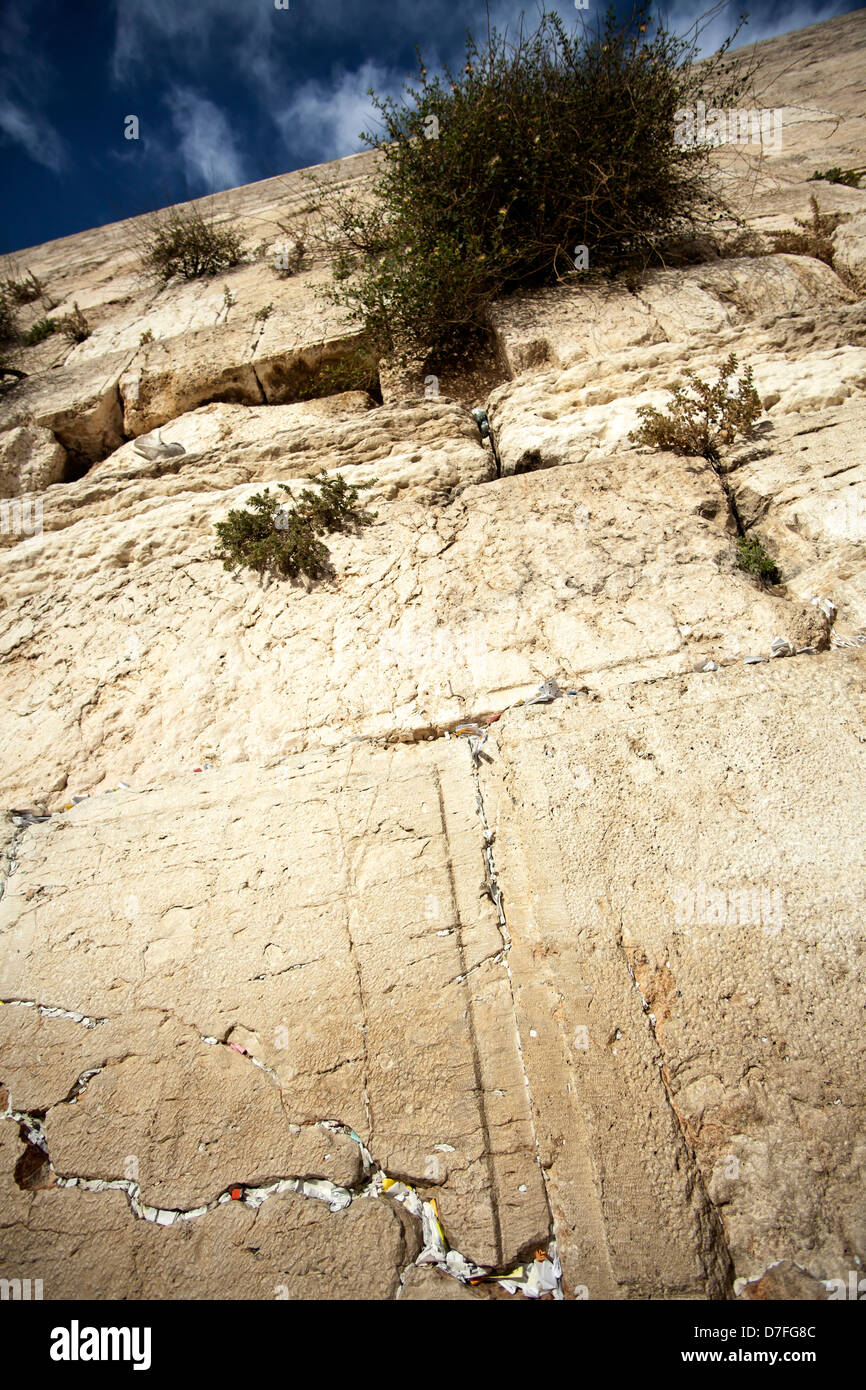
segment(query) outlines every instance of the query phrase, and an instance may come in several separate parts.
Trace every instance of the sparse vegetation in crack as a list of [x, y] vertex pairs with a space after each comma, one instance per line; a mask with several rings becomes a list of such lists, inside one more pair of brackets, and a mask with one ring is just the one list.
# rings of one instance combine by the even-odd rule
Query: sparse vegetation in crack
[[244, 254], [241, 237], [230, 224], [217, 224], [213, 217], [207, 218], [196, 204], [185, 207], [174, 207], [152, 214], [138, 234], [136, 244], [140, 264], [144, 273], [164, 285], [174, 278], [186, 280], [212, 276], [239, 264]]
[[814, 257], [834, 269], [834, 247], [831, 235], [839, 225], [849, 219], [850, 214], [838, 213], [822, 213], [816, 198], [813, 194], [810, 198], [810, 216], [806, 219], [794, 218], [799, 231], [789, 229], [774, 233], [773, 248], [776, 252]]
[[56, 321], [56, 329], [72, 343], [76, 345], [84, 341], [91, 335], [92, 331], [88, 320], [76, 301], [71, 312]]
[[713, 464], [719, 463], [721, 446], [732, 444], [739, 437], [750, 439], [763, 408], [754, 384], [752, 368], [748, 366], [741, 373], [735, 389], [733, 380], [738, 370], [738, 357], [733, 353], [722, 363], [716, 383], [705, 382], [689, 367], [682, 371], [688, 383], [670, 388], [671, 401], [668, 415], [646, 404], [637, 410], [643, 424], [628, 435], [632, 442], [674, 452], [679, 455], [704, 457]]
[[58, 329], [60, 321], [47, 317], [36, 321], [23, 335], [22, 342], [25, 347], [37, 345], [55, 333]]
[[866, 170], [843, 169], [839, 166], [834, 166], [824, 171], [815, 170], [813, 174], [808, 181], [826, 181], [831, 183], [859, 189], [861, 180], [866, 175]]
[[0, 286], [0, 352], [7, 352], [19, 346], [22, 340], [22, 335], [14, 302], [7, 295]]
[[43, 281], [28, 269], [23, 276], [18, 276], [14, 270], [0, 281], [0, 295], [10, 303], [18, 306], [32, 303], [46, 296], [46, 287]]
[[772, 557], [766, 549], [759, 536], [753, 533], [739, 536], [737, 540], [737, 564], [738, 568], [755, 577], [763, 587], [769, 584], [778, 584], [781, 580], [781, 573]]
[[337, 360], [327, 361], [298, 381], [291, 393], [293, 401], [311, 400], [354, 391], [364, 391], [381, 404], [382, 398], [378, 364], [369, 347], [365, 343], [355, 347]]
[[288, 484], [278, 484], [288, 499], [282, 501], [267, 488], [250, 498], [246, 509], [232, 509], [224, 521], [216, 523], [218, 543], [212, 558], [222, 560], [225, 571], [252, 568], [260, 577], [321, 579], [331, 574], [329, 551], [320, 537], [332, 533], [353, 531], [372, 524], [376, 515], [363, 509], [358, 502], [361, 489], [373, 486], [375, 478], [357, 485], [347, 484], [341, 474], [330, 478], [323, 468], [318, 474], [310, 474], [310, 480], [318, 484], [318, 492], [304, 487], [297, 500]]

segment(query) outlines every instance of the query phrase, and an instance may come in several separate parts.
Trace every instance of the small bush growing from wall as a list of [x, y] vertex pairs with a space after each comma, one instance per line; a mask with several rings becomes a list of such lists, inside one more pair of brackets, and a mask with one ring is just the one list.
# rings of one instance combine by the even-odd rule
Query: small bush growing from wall
[[503, 292], [580, 273], [586, 248], [589, 269], [609, 271], [653, 260], [659, 238], [706, 223], [721, 205], [710, 182], [710, 148], [676, 141], [676, 113], [707, 97], [708, 106], [734, 107], [748, 77], [742, 59], [723, 61], [734, 34], [711, 59], [696, 62], [698, 43], [679, 39], [660, 23], [649, 36], [649, 4], [640, 3], [624, 25], [611, 8], [594, 30], [570, 33], [556, 13], [543, 14], [535, 31], [509, 38], [492, 29], [482, 44], [469, 37], [463, 70], [430, 78], [418, 53], [420, 82], [401, 100], [373, 98], [383, 132], [361, 137], [382, 156], [382, 173], [374, 188], [374, 203], [321, 188], [321, 200], [334, 263], [333, 299], [362, 324], [377, 356], [447, 353], [473, 328], [484, 328], [490, 302]]
[[13, 303], [19, 305], [31, 303], [44, 296], [45, 287], [42, 281], [30, 271], [28, 270], [23, 278], [17, 279], [13, 276], [7, 277], [0, 286], [0, 291]]
[[640, 406], [638, 413], [644, 423], [628, 437], [634, 442], [669, 450], [678, 454], [702, 456], [715, 463], [719, 461], [719, 447], [733, 442], [738, 436], [749, 437], [762, 411], [760, 399], [754, 387], [752, 370], [749, 366], [743, 371], [735, 391], [731, 381], [737, 370], [738, 358], [732, 353], [722, 365], [718, 381], [712, 385], [702, 380], [690, 369], [683, 370], [689, 384], [671, 389], [670, 414], [665, 414], [650, 406]]
[[852, 169], [843, 169], [837, 165], [823, 172], [816, 170], [808, 181], [825, 181], [859, 189], [861, 180], [863, 176], [863, 171], [856, 171]]
[[834, 252], [832, 234], [839, 225], [847, 219], [847, 214], [831, 213], [821, 213], [816, 198], [813, 194], [810, 198], [811, 216], [807, 219], [794, 218], [801, 231], [785, 230], [774, 234], [773, 249], [779, 253], [813, 256], [833, 268]]
[[358, 505], [359, 488], [371, 486], [375, 479], [356, 486], [348, 484], [340, 475], [331, 478], [323, 471], [310, 477], [318, 486], [318, 490], [303, 488], [297, 500], [287, 484], [278, 484], [287, 497], [283, 501], [267, 488], [250, 498], [247, 507], [230, 511], [227, 518], [215, 526], [219, 543], [213, 557], [222, 560], [224, 569], [251, 568], [261, 576], [265, 574], [294, 579], [302, 575], [312, 579], [323, 578], [329, 571], [329, 552], [321, 537], [329, 533], [343, 532], [371, 524], [376, 517]]
[[778, 568], [758, 537], [745, 535], [738, 538], [737, 543], [738, 556], [737, 563], [739, 568], [755, 576], [763, 583], [778, 583], [781, 577]]
[[33, 324], [23, 337], [24, 346], [31, 346], [42, 342], [54, 333], [58, 327], [58, 321], [50, 318], [44, 318]]
[[16, 306], [3, 287], [0, 287], [0, 349], [17, 346], [21, 337], [16, 310]]
[[73, 343], [79, 343], [84, 341], [90, 336], [92, 331], [85, 315], [75, 301], [72, 312], [60, 318], [56, 324], [57, 329]]
[[230, 227], [217, 225], [205, 217], [197, 207], [171, 209], [154, 215], [149, 226], [142, 235], [139, 246], [141, 264], [145, 270], [162, 283], [166, 283], [176, 276], [186, 280], [213, 275], [238, 264], [243, 256], [242, 238]]

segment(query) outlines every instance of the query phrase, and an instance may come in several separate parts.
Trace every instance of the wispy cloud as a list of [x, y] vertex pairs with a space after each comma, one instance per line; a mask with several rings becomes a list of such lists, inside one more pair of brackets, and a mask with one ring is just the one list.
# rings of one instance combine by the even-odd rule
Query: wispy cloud
[[334, 75], [329, 81], [309, 80], [296, 90], [287, 104], [273, 113], [273, 119], [293, 153], [323, 161], [353, 153], [365, 147], [358, 134], [363, 130], [373, 131], [378, 126], [378, 118], [368, 93], [371, 87], [380, 96], [399, 93], [402, 75], [381, 66], [377, 62], [367, 61], [355, 72], [343, 71]]
[[[532, 33], [545, 9], [556, 11], [569, 29], [584, 24], [592, 33], [603, 16], [601, 0], [591, 0], [591, 9], [578, 11], [570, 0], [468, 0], [458, 11], [451, 0], [413, 0], [412, 5], [394, 6], [393, 0], [331, 0], [317, 7], [290, 4], [289, 10], [276, 10], [269, 0], [114, 0], [116, 23], [110, 69], [117, 84], [144, 79], [160, 95], [166, 94], [180, 143], [176, 151], [189, 184], [217, 189], [261, 173], [252, 156], [244, 160], [221, 109], [200, 92], [214, 91], [215, 73], [224, 72], [231, 53], [232, 94], [223, 102], [249, 129], [252, 110], [271, 122], [282, 142], [285, 159], [295, 166], [337, 158], [365, 147], [359, 132], [376, 128], [377, 116], [367, 93], [371, 86], [379, 96], [399, 96], [403, 81], [415, 77], [410, 45], [418, 43], [431, 76], [444, 65], [461, 68], [467, 26], [483, 45], [489, 24], [515, 38], [521, 25]], [[661, 10], [668, 27], [687, 38], [699, 14], [705, 18], [698, 49], [703, 56], [716, 50], [737, 25], [742, 0], [706, 0], [700, 7], [687, 0], [674, 0]], [[846, 0], [796, 0], [786, 10], [784, 0], [760, 0], [760, 12], [740, 33], [738, 44], [747, 44], [843, 13]], [[332, 58], [330, 72], [303, 73], [303, 57], [317, 47]], [[375, 54], [350, 70], [345, 56], [347, 50]], [[280, 157], [266, 142], [258, 151], [269, 162]]]
[[155, 62], [170, 60], [175, 67], [195, 72], [215, 54], [224, 54], [227, 47], [241, 43], [245, 48], [260, 48], [266, 44], [269, 25], [276, 11], [264, 0], [246, 0], [167, 0], [114, 0], [116, 18], [114, 44], [111, 57], [111, 73], [117, 83], [128, 79], [138, 67], [152, 67]]
[[34, 4], [27, 5], [26, 0], [16, 9], [4, 14], [0, 30], [0, 58], [2, 62], [5, 93], [0, 103], [0, 132], [5, 140], [20, 145], [30, 158], [55, 172], [59, 172], [69, 162], [66, 145], [53, 123], [37, 108], [51, 88], [53, 75], [30, 30], [30, 13]]
[[209, 191], [218, 191], [247, 182], [247, 173], [232, 130], [224, 113], [210, 100], [185, 87], [172, 87], [166, 96], [174, 129], [178, 139], [178, 151], [187, 182], [192, 190], [204, 187]]
[[28, 112], [9, 100], [0, 103], [0, 131], [8, 139], [20, 145], [33, 160], [58, 173], [67, 163], [65, 146], [51, 123], [37, 113]]

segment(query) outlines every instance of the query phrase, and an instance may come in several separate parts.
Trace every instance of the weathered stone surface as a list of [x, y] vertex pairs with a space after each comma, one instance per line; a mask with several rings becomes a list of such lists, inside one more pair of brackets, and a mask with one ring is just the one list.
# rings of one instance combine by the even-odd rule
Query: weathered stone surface
[[[774, 255], [765, 257], [733, 259], [679, 270], [651, 271], [635, 292], [620, 286], [573, 286], [564, 293], [558, 288], [511, 298], [494, 307], [494, 324], [513, 372], [550, 362], [561, 368], [588, 361], [594, 369], [594, 383], [603, 393], [594, 404], [616, 399], [607, 375], [598, 372], [598, 359], [630, 348], [708, 338], [707, 348], [720, 357], [718, 347], [739, 337], [748, 321], [763, 315], [773, 319], [809, 311], [826, 304], [846, 305], [855, 298], [826, 264], [807, 257]], [[635, 365], [664, 360], [664, 356], [649, 353], [634, 359]], [[509, 394], [505, 386], [493, 398]], [[682, 366], [682, 349], [674, 359]]]
[[141, 1222], [136, 1233], [138, 1296], [146, 1298], [206, 1299], [210, 1298], [300, 1300], [325, 1299], [394, 1299], [401, 1270], [417, 1254], [417, 1241], [396, 1207], [386, 1202], [359, 1199], [343, 1212], [331, 1213], [322, 1202], [290, 1195], [268, 1199], [256, 1212], [238, 1202], [224, 1203], [203, 1217], [163, 1229]]
[[321, 321], [313, 325], [297, 325], [286, 311], [276, 315], [277, 324], [249, 322], [202, 329], [184, 338], [182, 360], [174, 338], [147, 344], [120, 380], [125, 434], [132, 437], [148, 432], [204, 404], [214, 401], [252, 405], [293, 402], [313, 390], [317, 373], [325, 366], [342, 363], [353, 350], [355, 340], [342, 334], [310, 345], [309, 339], [315, 329], [324, 336], [329, 326]]
[[[277, 243], [301, 238], [311, 193], [300, 173], [215, 197], [216, 218], [237, 217], [250, 249], [244, 264], [210, 282], [157, 288], [137, 275], [134, 224], [100, 229], [25, 253], [64, 313], [78, 301], [94, 332], [74, 349], [57, 335], [22, 353], [28, 378], [0, 398], [2, 487], [43, 503], [42, 535], [0, 528], [0, 805], [0, 911], [0, 1277], [43, 1279], [45, 1298], [509, 1299], [495, 1282], [467, 1287], [419, 1258], [422, 1222], [380, 1191], [386, 1174], [435, 1204], [448, 1242], [467, 1257], [503, 1273], [557, 1239], [567, 1298], [818, 1297], [866, 1257], [863, 1215], [862, 837], [866, 687], [863, 447], [866, 321], [857, 275], [865, 192], [808, 179], [813, 170], [861, 163], [865, 28], [862, 12], [766, 44], [761, 105], [783, 109], [782, 147], [714, 152], [720, 177], [751, 228], [766, 236], [808, 215], [810, 197], [847, 218], [834, 235], [838, 272], [807, 256], [737, 256], [649, 274], [635, 291], [566, 283], [496, 305], [497, 345], [465, 380], [427, 362], [438, 396], [416, 368], [359, 391], [305, 399], [356, 378], [318, 369], [351, 361], [355, 331], [315, 296], [327, 269], [312, 247], [297, 276], [274, 275]], [[258, 491], [324, 467], [370, 489], [375, 525], [330, 539], [334, 573], [320, 585], [262, 584], [213, 560], [214, 523]], [[709, 378], [731, 351], [752, 368], [765, 413], [753, 440], [725, 451], [719, 467], [629, 444], [641, 403], [663, 407], [687, 364]], [[763, 589], [735, 566], [741, 526], [765, 541], [783, 581]], [[376, 157], [358, 156], [318, 169], [318, 177], [366, 195]], [[187, 452], [155, 463], [137, 454], [132, 438], [160, 427]], [[499, 478], [468, 410], [488, 409], [507, 476]], [[552, 676], [563, 691], [551, 704], [519, 704]], [[493, 719], [472, 757], [458, 726]], [[791, 655], [766, 662], [776, 638]]]
[[[851, 215], [851, 220], [843, 223], [833, 232], [834, 256], [834, 264], [846, 271], [858, 288], [866, 288], [866, 211], [859, 211]], [[862, 200], [866, 205], [866, 190]]]
[[862, 798], [866, 651], [833, 653], [642, 685], [582, 708], [566, 702], [514, 714], [495, 727], [495, 761], [480, 774], [507, 913], [520, 1034], [566, 1279], [598, 1296], [650, 1296], [661, 1286], [721, 1291], [730, 1261], [737, 1276], [754, 1277], [775, 1260], [792, 1259], [818, 1278], [842, 1277], [862, 1243], [864, 1039], [849, 1027], [858, 1007], [860, 827], [851, 810]]
[[430, 1266], [414, 1266], [406, 1273], [400, 1295], [400, 1301], [475, 1301], [492, 1295], [486, 1292], [482, 1293], [478, 1287], [472, 1288]]
[[35, 425], [51, 431], [65, 450], [90, 462], [103, 458], [123, 443], [122, 412], [118, 382], [129, 361], [129, 353], [115, 353], [55, 372], [28, 377], [0, 397], [0, 441], [5, 432], [27, 425]]
[[791, 1261], [780, 1261], [758, 1279], [747, 1283], [739, 1297], [745, 1301], [827, 1301], [829, 1294], [823, 1284]]
[[727, 176], [726, 185], [729, 198], [752, 222], [762, 214], [785, 211], [784, 225], [792, 226], [792, 214], [808, 216], [810, 195], [817, 194], [823, 210], [863, 205], [862, 192], [809, 179], [816, 169], [860, 167], [862, 160], [863, 67], [866, 42], [861, 14], [847, 14], [826, 24], [817, 24], [753, 46], [760, 65], [755, 93], [742, 96], [741, 105], [781, 113], [781, 137], [749, 146], [723, 146], [714, 153], [720, 169]]
[[63, 478], [67, 455], [51, 431], [39, 426], [28, 426], [4, 431], [0, 436], [0, 497], [15, 497], [24, 493], [40, 491]]
[[735, 451], [727, 462], [728, 478], [742, 522], [759, 533], [782, 570], [788, 592], [807, 602], [816, 597], [830, 599], [837, 611], [834, 631], [841, 636], [866, 629], [866, 463], [862, 447], [866, 418], [866, 400], [859, 398], [846, 402], [846, 408], [817, 411], [807, 418], [779, 419], [756, 447], [747, 445]]
[[[697, 662], [765, 654], [780, 634], [800, 646], [826, 642], [826, 621], [816, 608], [763, 592], [736, 568], [733, 534], [721, 485], [706, 461], [630, 451], [590, 464], [472, 486], [451, 504], [428, 511], [407, 499], [379, 505], [376, 525], [330, 541], [337, 578], [313, 589], [261, 584], [253, 574], [230, 579], [211, 554], [214, 522], [247, 499], [253, 488], [189, 492], [199, 481], [195, 460], [174, 480], [143, 480], [149, 501], [109, 479], [72, 485], [85, 498], [96, 495], [81, 519], [53, 532], [48, 508], [41, 543], [21, 570], [11, 549], [0, 558], [9, 606], [0, 612], [0, 649], [6, 653], [0, 726], [8, 751], [3, 776], [9, 798], [168, 776], [203, 762], [277, 761], [294, 749], [362, 737], [416, 738], [526, 696], [554, 669], [571, 682], [590, 679], [608, 683], [690, 669]], [[430, 402], [414, 409], [441, 443], [443, 468], [485, 467], [487, 455], [461, 433], [454, 408]], [[357, 441], [352, 457], [371, 459], [362, 476], [409, 469], [405, 448], [376, 433], [369, 412], [345, 425], [343, 436]]]
[[[101, 1064], [110, 1057], [122, 1056], [124, 1044], [116, 1030], [101, 1031], [97, 1045], [91, 1019], [85, 1025], [64, 1017], [47, 1017], [29, 1000], [27, 1004], [7, 1003], [0, 1010], [0, 1053], [4, 1086], [13, 1109], [24, 1112], [43, 1111], [64, 1100], [73, 1092], [79, 1079], [97, 1063]], [[47, 1000], [42, 1007], [52, 1007]]]
[[134, 1217], [122, 1190], [93, 1191], [59, 1187], [49, 1192], [23, 1193], [8, 1176], [15, 1154], [7, 1124], [0, 1129], [0, 1182], [4, 1191], [3, 1223], [0, 1227], [0, 1278], [40, 1280], [44, 1300], [195, 1299], [394, 1299], [402, 1271], [418, 1255], [418, 1235], [397, 1206], [387, 1201], [356, 1200], [348, 1209], [332, 1214], [322, 1202], [290, 1194], [271, 1197], [257, 1211], [240, 1201], [227, 1201], [201, 1216], [165, 1227]]
[[[334, 1164], [323, 1166], [320, 1140], [294, 1139], [287, 1126], [337, 1119], [358, 1132], [383, 1170], [435, 1191], [452, 1243], [477, 1262], [497, 1266], [545, 1237], [548, 1221], [529, 1115], [498, 926], [491, 902], [479, 896], [480, 834], [466, 746], [454, 743], [425, 749], [359, 750], [336, 757], [302, 757], [251, 779], [242, 768], [171, 781], [166, 791], [97, 797], [21, 836], [17, 869], [0, 904], [0, 931], [6, 931], [0, 996], [36, 999], [93, 1017], [128, 1020], [152, 1009], [157, 1022], [89, 1084], [74, 1105], [54, 1107], [46, 1125], [60, 1172], [117, 1178], [126, 1155], [137, 1154], [146, 1201], [188, 1207], [213, 1198], [230, 1182], [258, 1183], [304, 1173], [329, 1177], [344, 1146], [327, 1140]], [[195, 1043], [196, 1034], [231, 1039], [242, 1023], [246, 1048], [278, 1077], [283, 1101], [263, 1073], [228, 1049]], [[105, 1061], [102, 1026], [86, 1033], [92, 1067]], [[232, 826], [256, 825], [257, 849], [241, 838], [231, 852]], [[147, 866], [153, 853], [166, 867], [155, 877]], [[9, 1026], [33, 1022], [18, 1007]], [[45, 884], [45, 855], [59, 892]]]
[[218, 400], [230, 403], [259, 404], [264, 402], [264, 395], [249, 358], [252, 350], [251, 329], [242, 327], [235, 330], [205, 329], [186, 338], [183, 364], [179, 363], [171, 342], [150, 344], [144, 349], [142, 361], [135, 361], [121, 379], [120, 390], [123, 402], [123, 423], [126, 436], [143, 434], [203, 404]]
[[866, 383], [866, 320], [861, 303], [832, 314], [828, 309], [784, 317], [770, 329], [753, 323], [748, 330], [728, 328], [691, 343], [685, 355], [683, 342], [631, 347], [628, 351], [609, 352], [554, 369], [526, 374], [496, 389], [491, 396], [491, 415], [505, 474], [593, 460], [625, 445], [629, 432], [640, 426], [639, 407], [646, 404], [664, 410], [670, 405], [669, 389], [685, 382], [681, 369], [687, 364], [704, 379], [714, 379], [725, 357], [735, 352], [741, 365], [753, 367], [756, 390], [773, 423], [779, 415], [794, 414], [810, 417], [814, 411], [862, 397]]
[[[204, 1044], [194, 1031], [156, 1013], [126, 1057], [104, 1066], [73, 1102], [50, 1109], [44, 1130], [54, 1164], [59, 1173], [115, 1179], [136, 1176], [144, 1203], [171, 1209], [188, 1209], [215, 1198], [232, 1183], [259, 1187], [280, 1178], [299, 1175], [351, 1185], [359, 1180], [361, 1169], [358, 1147], [344, 1137], [309, 1128], [293, 1132], [285, 1122], [279, 1089], [269, 1077], [230, 1047]], [[94, 1039], [94, 1052], [99, 1055], [99, 1039]]]

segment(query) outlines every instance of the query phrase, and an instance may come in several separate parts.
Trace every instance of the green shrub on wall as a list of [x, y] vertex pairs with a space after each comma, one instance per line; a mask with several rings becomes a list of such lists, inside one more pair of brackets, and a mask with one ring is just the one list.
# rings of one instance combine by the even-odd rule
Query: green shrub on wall
[[329, 552], [321, 537], [330, 533], [348, 531], [371, 524], [376, 517], [358, 505], [360, 489], [371, 486], [376, 479], [357, 485], [349, 485], [341, 475], [330, 477], [323, 470], [310, 478], [319, 485], [317, 491], [304, 487], [296, 500], [288, 484], [278, 484], [287, 497], [283, 500], [267, 488], [250, 498], [246, 508], [230, 511], [227, 518], [215, 526], [219, 543], [213, 557], [222, 560], [224, 569], [251, 568], [261, 576], [320, 579], [329, 573]]
[[363, 326], [380, 355], [448, 354], [471, 327], [483, 327], [492, 298], [517, 287], [554, 281], [585, 268], [610, 271], [653, 260], [659, 241], [673, 232], [704, 224], [720, 206], [710, 181], [709, 147], [677, 145], [675, 115], [704, 97], [717, 106], [735, 104], [746, 80], [743, 68], [723, 57], [733, 35], [715, 57], [698, 66], [695, 46], [660, 27], [648, 38], [649, 8], [644, 4], [623, 27], [611, 9], [595, 30], [569, 33], [557, 14], [544, 14], [534, 32], [511, 40], [492, 29], [483, 45], [468, 37], [463, 71], [430, 79], [418, 53], [420, 86], [406, 87], [403, 99], [373, 97], [383, 131], [361, 137], [380, 153], [384, 165], [372, 199], [320, 189], [334, 262], [333, 299]]

